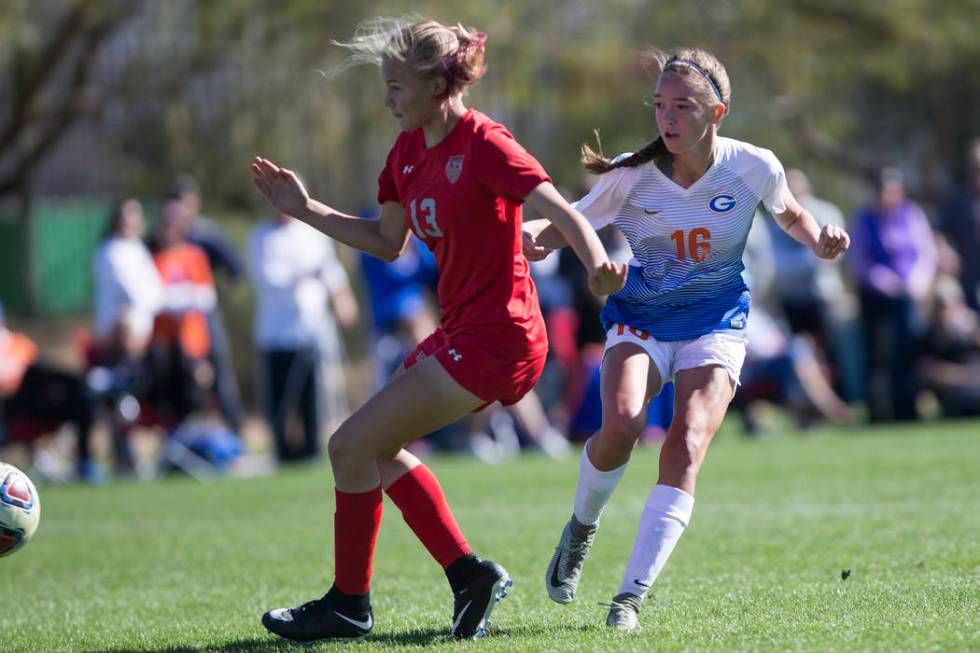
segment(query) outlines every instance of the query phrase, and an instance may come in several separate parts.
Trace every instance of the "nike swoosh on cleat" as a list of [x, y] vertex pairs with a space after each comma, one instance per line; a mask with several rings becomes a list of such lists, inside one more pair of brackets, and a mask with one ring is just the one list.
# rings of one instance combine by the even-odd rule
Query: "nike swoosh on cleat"
[[363, 630], [370, 630], [372, 626], [373, 620], [372, 616], [369, 614], [367, 620], [363, 621], [359, 621], [351, 618], [340, 613], [341, 612], [334, 611], [337, 616], [355, 626]]
[[552, 572], [550, 582], [553, 587], [559, 587], [562, 582], [558, 576], [558, 571], [560, 566], [561, 560], [562, 552], [563, 551], [559, 550], [557, 556]]
[[452, 632], [455, 632], [459, 626], [463, 617], [465, 613], [472, 604], [472, 599], [464, 607], [460, 612], [452, 627]]

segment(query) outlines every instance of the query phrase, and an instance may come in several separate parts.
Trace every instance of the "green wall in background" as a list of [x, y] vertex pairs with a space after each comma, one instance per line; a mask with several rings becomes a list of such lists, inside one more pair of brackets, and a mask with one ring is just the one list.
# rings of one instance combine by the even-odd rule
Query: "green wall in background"
[[[31, 230], [29, 251], [24, 251], [23, 223], [12, 216], [0, 216], [0, 297], [9, 312], [27, 314], [32, 289], [35, 300], [34, 315], [45, 316], [84, 311], [91, 305], [92, 289], [91, 258], [108, 218], [111, 203], [106, 200], [79, 199], [75, 200], [38, 200], [32, 206], [28, 226]], [[34, 288], [29, 288], [32, 279]]]

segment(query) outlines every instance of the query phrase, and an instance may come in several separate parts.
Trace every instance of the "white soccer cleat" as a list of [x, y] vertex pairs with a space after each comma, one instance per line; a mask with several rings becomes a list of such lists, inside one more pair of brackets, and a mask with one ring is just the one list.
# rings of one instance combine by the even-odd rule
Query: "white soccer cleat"
[[634, 632], [640, 629], [638, 615], [642, 598], [633, 594], [627, 593], [623, 593], [614, 597], [612, 601], [609, 605], [609, 612], [606, 621], [606, 625], [619, 631], [624, 632]]
[[586, 539], [577, 538], [571, 531], [572, 524], [570, 520], [564, 530], [546, 571], [545, 582], [549, 597], [554, 601], [561, 604], [567, 604], [574, 598], [580, 580], [584, 562], [593, 542], [595, 531], [594, 526]]

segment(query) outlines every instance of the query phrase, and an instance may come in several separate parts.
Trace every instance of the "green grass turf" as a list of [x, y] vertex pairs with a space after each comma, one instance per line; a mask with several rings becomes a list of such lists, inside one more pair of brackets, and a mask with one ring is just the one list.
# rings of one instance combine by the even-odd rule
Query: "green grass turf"
[[564, 607], [550, 603], [543, 589], [543, 571], [570, 510], [578, 464], [577, 456], [558, 463], [534, 455], [497, 468], [450, 456], [430, 460], [475, 550], [506, 565], [515, 580], [514, 593], [497, 608], [492, 637], [471, 643], [449, 642], [451, 595], [442, 574], [387, 501], [373, 581], [376, 633], [362, 644], [291, 645], [266, 635], [258, 620], [264, 609], [306, 601], [324, 591], [331, 576], [332, 489], [327, 463], [287, 471], [274, 477], [200, 484], [182, 477], [158, 483], [42, 488], [43, 520], [38, 536], [22, 551], [0, 561], [0, 651], [136, 652], [383, 650], [513, 651], [740, 650], [980, 650], [980, 422], [953, 422], [780, 436], [753, 442], [724, 431], [713, 445], [700, 479], [694, 520], [641, 612], [642, 632], [631, 636], [607, 631], [600, 605], [616, 592], [631, 545], [639, 513], [657, 473], [656, 450], [639, 450], [606, 512], [575, 603]]

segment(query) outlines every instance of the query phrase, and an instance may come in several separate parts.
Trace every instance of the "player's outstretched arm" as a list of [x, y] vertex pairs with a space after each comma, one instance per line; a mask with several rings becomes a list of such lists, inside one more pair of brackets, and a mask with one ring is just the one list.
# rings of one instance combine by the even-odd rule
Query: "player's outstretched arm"
[[786, 190], [784, 196], [785, 211], [774, 216], [780, 227], [794, 239], [810, 248], [816, 256], [824, 259], [833, 260], [848, 249], [850, 242], [850, 238], [844, 229], [836, 225], [826, 225], [821, 229], [811, 214], [802, 207], [790, 191]]
[[[590, 287], [595, 294], [600, 295], [612, 294], [622, 288], [625, 283], [627, 271], [626, 265], [617, 265], [610, 262], [606, 252], [593, 228], [581, 214], [569, 205], [550, 182], [544, 182], [539, 185], [527, 196], [526, 200], [529, 205], [548, 220], [566, 242], [571, 245], [576, 254], [590, 274]], [[541, 233], [547, 234], [549, 227]]]
[[310, 197], [301, 180], [293, 171], [280, 167], [261, 157], [255, 157], [251, 165], [254, 183], [272, 205], [280, 211], [306, 223], [338, 241], [387, 261], [392, 261], [400, 255], [408, 241], [408, 229], [403, 207], [395, 202], [384, 202], [379, 221], [344, 214]]

